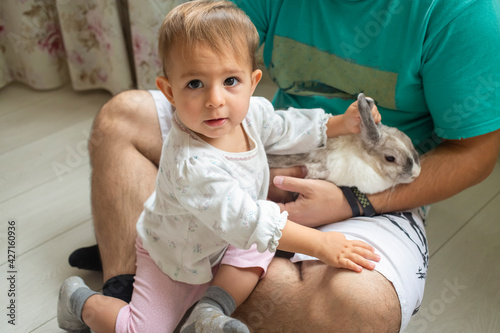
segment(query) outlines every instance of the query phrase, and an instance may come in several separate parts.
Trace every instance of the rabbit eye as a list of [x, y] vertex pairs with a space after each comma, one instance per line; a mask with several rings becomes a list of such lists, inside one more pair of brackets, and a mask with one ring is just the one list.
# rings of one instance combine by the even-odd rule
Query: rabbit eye
[[388, 155], [385, 156], [386, 161], [390, 162], [392, 163], [396, 161], [394, 160], [396, 160], [394, 156]]

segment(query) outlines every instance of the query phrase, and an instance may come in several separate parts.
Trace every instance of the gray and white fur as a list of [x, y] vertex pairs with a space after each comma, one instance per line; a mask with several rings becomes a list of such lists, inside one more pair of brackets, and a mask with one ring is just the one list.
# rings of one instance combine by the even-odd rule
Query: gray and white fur
[[363, 193], [371, 194], [380, 192], [399, 184], [412, 182], [421, 172], [419, 156], [408, 136], [396, 128], [387, 126], [381, 123], [375, 124], [371, 111], [374, 104], [373, 100], [360, 93], [358, 97], [358, 108], [361, 118], [360, 133], [336, 137], [327, 139], [325, 149], [318, 149], [306, 154], [282, 155], [268, 155], [269, 165], [273, 168], [279, 168], [303, 165], [307, 167], [308, 172], [306, 178], [327, 180], [339, 186], [355, 186]]

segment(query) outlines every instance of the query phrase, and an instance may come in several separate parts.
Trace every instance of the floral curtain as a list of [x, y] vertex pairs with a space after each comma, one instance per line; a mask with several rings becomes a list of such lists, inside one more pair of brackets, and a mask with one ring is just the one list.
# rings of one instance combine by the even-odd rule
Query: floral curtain
[[131, 36], [133, 51], [134, 71], [136, 75], [137, 88], [142, 89], [155, 89], [155, 77], [161, 73], [161, 63], [157, 56], [157, 41], [158, 31], [166, 15], [171, 9], [180, 4], [189, 1], [187, 0], [128, 0]]
[[146, 89], [155, 89], [155, 78], [160, 72], [160, 63], [157, 57], [157, 33], [163, 19], [170, 9], [187, 0], [2, 0], [0, 4], [0, 88], [14, 81], [22, 82], [36, 89], [52, 89], [71, 82], [74, 90], [105, 89], [114, 94], [133, 88]]

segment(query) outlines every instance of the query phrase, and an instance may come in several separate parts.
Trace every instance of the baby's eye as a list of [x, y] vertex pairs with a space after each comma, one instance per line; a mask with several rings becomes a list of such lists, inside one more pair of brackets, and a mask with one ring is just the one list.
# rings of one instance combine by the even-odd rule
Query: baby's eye
[[224, 85], [229, 86], [234, 86], [238, 84], [239, 82], [240, 81], [236, 78], [234, 77], [230, 77], [228, 78], [224, 81]]
[[203, 87], [203, 85], [201, 81], [199, 80], [194, 80], [190, 81], [187, 85], [187, 87], [192, 88], [190, 89], [195, 89]]

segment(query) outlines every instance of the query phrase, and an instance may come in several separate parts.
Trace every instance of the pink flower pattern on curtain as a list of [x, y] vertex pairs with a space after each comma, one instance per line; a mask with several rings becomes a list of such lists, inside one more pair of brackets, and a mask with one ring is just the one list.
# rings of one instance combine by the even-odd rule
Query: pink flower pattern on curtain
[[0, 2], [0, 88], [14, 81], [21, 82], [35, 89], [51, 89], [70, 83], [75, 90], [105, 89], [114, 94], [133, 88], [146, 89], [155, 89], [155, 77], [161, 72], [157, 52], [157, 33], [164, 17], [170, 9], [187, 0], [19, 0], [9, 0]]

